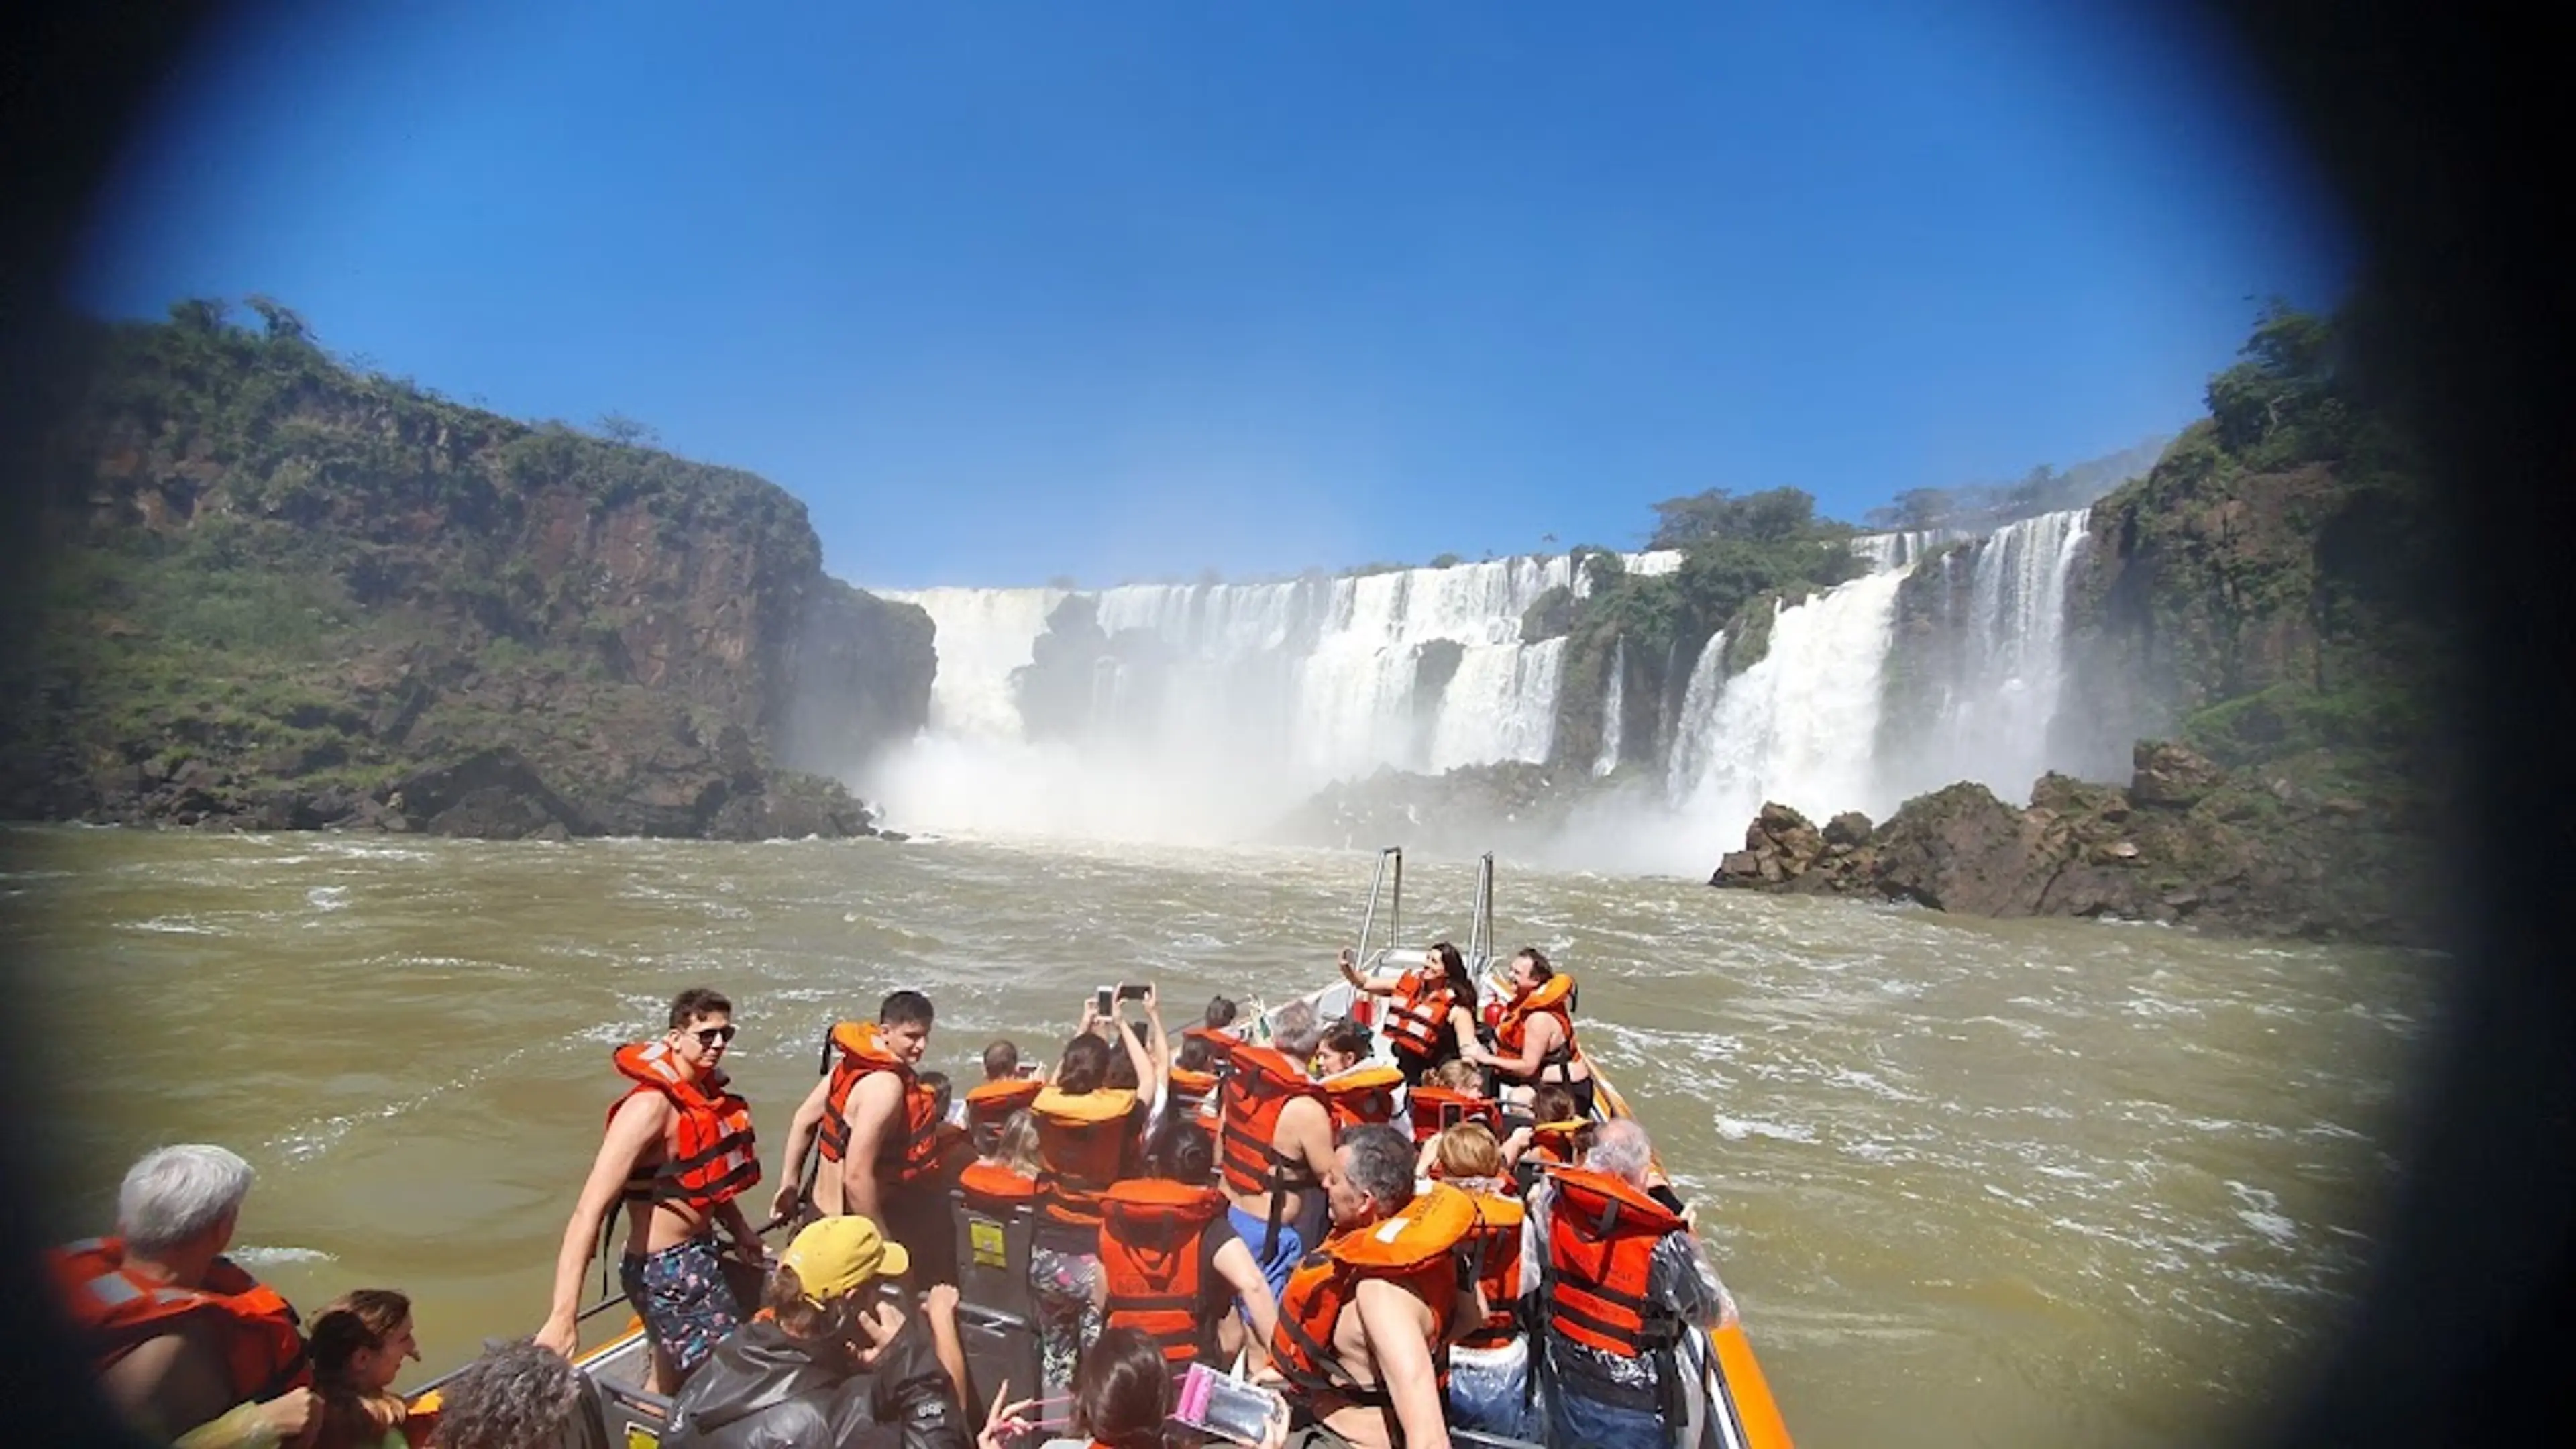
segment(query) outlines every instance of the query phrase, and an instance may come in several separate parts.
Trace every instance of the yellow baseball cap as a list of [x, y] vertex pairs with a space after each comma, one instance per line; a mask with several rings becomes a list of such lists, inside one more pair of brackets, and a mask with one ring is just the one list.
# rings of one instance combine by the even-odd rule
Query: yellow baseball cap
[[885, 1239], [875, 1223], [861, 1215], [841, 1215], [821, 1219], [798, 1233], [780, 1259], [781, 1264], [795, 1270], [806, 1297], [820, 1304], [841, 1296], [875, 1278], [900, 1276], [909, 1269], [909, 1254], [902, 1245]]

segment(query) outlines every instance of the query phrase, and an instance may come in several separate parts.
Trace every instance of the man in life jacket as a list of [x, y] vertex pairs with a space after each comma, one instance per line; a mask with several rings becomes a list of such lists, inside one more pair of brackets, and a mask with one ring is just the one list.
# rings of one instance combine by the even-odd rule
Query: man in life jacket
[[883, 1226], [888, 1235], [906, 1247], [918, 1283], [954, 1282], [954, 1253], [945, 1192], [937, 1182], [941, 1154], [940, 1115], [934, 1092], [917, 1075], [936, 1020], [932, 1003], [918, 991], [898, 990], [884, 997], [875, 1023], [841, 1022], [832, 1027], [823, 1050], [825, 1070], [792, 1119], [783, 1167], [790, 1180], [781, 1184], [773, 1210], [780, 1218], [794, 1214], [809, 1144], [820, 1160], [811, 1189], [811, 1207], [817, 1215], [857, 1214]]
[[85, 1339], [106, 1398], [131, 1423], [159, 1443], [196, 1430], [227, 1444], [292, 1438], [307, 1429], [317, 1412], [296, 1311], [272, 1289], [257, 1283], [225, 1256], [253, 1178], [248, 1162], [220, 1146], [194, 1144], [160, 1148], [134, 1163], [118, 1191], [117, 1236], [78, 1242], [53, 1251], [50, 1267], [64, 1307]]
[[1404, 1081], [1398, 1068], [1370, 1060], [1371, 1044], [1369, 1028], [1348, 1017], [1335, 1021], [1326, 1028], [1314, 1054], [1313, 1071], [1335, 1130], [1391, 1122], [1396, 1112], [1396, 1090]]
[[1407, 1090], [1405, 1105], [1416, 1144], [1427, 1144], [1443, 1130], [1462, 1121], [1480, 1122], [1500, 1136], [1502, 1132], [1500, 1104], [1483, 1092], [1482, 1070], [1467, 1061], [1454, 1059], [1437, 1067], [1419, 1084]]
[[759, 1238], [742, 1211], [739, 1195], [759, 1181], [760, 1170], [748, 1104], [730, 1090], [720, 1064], [735, 1033], [728, 998], [708, 988], [691, 988], [673, 999], [662, 1039], [618, 1048], [613, 1061], [634, 1085], [608, 1112], [604, 1138], [567, 1224], [557, 1258], [550, 1312], [535, 1341], [569, 1358], [578, 1345], [577, 1311], [581, 1279], [608, 1214], [621, 1201], [627, 1207], [627, 1230], [619, 1269], [622, 1290], [643, 1321], [652, 1348], [647, 1388], [670, 1394], [743, 1316], [722, 1273], [714, 1235], [721, 1224], [743, 1262], [758, 1265], [766, 1259]]
[[976, 1153], [990, 1156], [1004, 1122], [1035, 1099], [1044, 1084], [1033, 1069], [1024, 1070], [1017, 1045], [1006, 1039], [990, 1042], [982, 1054], [984, 1081], [966, 1092], [967, 1126]]
[[1698, 1251], [1667, 1189], [1659, 1195], [1651, 1191], [1652, 1151], [1645, 1131], [1630, 1118], [1597, 1123], [1581, 1168], [1552, 1168], [1531, 1197], [1524, 1229], [1523, 1283], [1538, 1283], [1535, 1314], [1541, 1326], [1541, 1369], [1552, 1386], [1550, 1435], [1592, 1449], [1669, 1449], [1684, 1425], [1706, 1410], [1682, 1350], [1686, 1334], [1736, 1321], [1736, 1305]]
[[1555, 971], [1543, 953], [1533, 946], [1518, 953], [1512, 961], [1513, 992], [1496, 1024], [1494, 1047], [1470, 1046], [1461, 1053], [1465, 1059], [1492, 1070], [1500, 1087], [1516, 1093], [1549, 1083], [1563, 1084], [1575, 1095], [1580, 1115], [1591, 1116], [1593, 1092], [1590, 1068], [1575, 1055], [1572, 1015], [1574, 983], [1571, 977]]
[[1230, 1053], [1230, 1066], [1222, 1089], [1221, 1174], [1236, 1230], [1253, 1248], [1275, 1293], [1284, 1287], [1290, 1268], [1321, 1238], [1327, 1210], [1320, 1183], [1333, 1164], [1333, 1126], [1320, 1089], [1306, 1071], [1323, 1032], [1309, 1003], [1293, 1000], [1275, 1013], [1268, 1046], [1238, 1041]]
[[1209, 1132], [1192, 1122], [1176, 1121], [1165, 1126], [1147, 1160], [1148, 1176], [1120, 1181], [1103, 1197], [1099, 1248], [1106, 1328], [1132, 1327], [1154, 1340], [1175, 1373], [1203, 1357], [1221, 1368], [1244, 1346], [1247, 1323], [1253, 1344], [1266, 1344], [1276, 1327], [1276, 1302], [1257, 1260], [1233, 1228], [1222, 1193], [1214, 1186], [1215, 1148]]
[[1445, 1346], [1458, 1327], [1480, 1321], [1484, 1310], [1476, 1285], [1462, 1276], [1456, 1253], [1478, 1220], [1473, 1202], [1459, 1189], [1438, 1183], [1417, 1195], [1413, 1149], [1407, 1135], [1389, 1126], [1365, 1126], [1347, 1133], [1325, 1183], [1333, 1232], [1293, 1273], [1280, 1303], [1278, 1329], [1271, 1342], [1272, 1371], [1295, 1389], [1295, 1406], [1313, 1444], [1347, 1443], [1365, 1449], [1448, 1449], [1441, 1380]]
[[1422, 963], [1391, 979], [1362, 976], [1352, 950], [1342, 950], [1337, 965], [1346, 980], [1362, 992], [1387, 998], [1383, 1027], [1407, 1087], [1419, 1084], [1431, 1069], [1458, 1056], [1461, 1044], [1459, 1024], [1472, 1036], [1477, 1006], [1475, 983], [1458, 948], [1444, 939], [1424, 950]]

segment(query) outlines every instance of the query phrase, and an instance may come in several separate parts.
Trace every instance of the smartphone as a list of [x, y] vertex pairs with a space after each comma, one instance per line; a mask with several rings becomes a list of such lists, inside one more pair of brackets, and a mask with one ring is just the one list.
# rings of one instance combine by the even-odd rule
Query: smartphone
[[1120, 1001], [1141, 1000], [1145, 999], [1150, 988], [1146, 985], [1131, 985], [1121, 985], [1117, 990], [1116, 999]]
[[1096, 1016], [1107, 1017], [1113, 1013], [1113, 988], [1106, 986], [1097, 988], [1095, 1000], [1096, 1004]]
[[1288, 1421], [1289, 1410], [1285, 1399], [1269, 1389], [1236, 1380], [1203, 1364], [1192, 1364], [1181, 1383], [1174, 1419], [1238, 1444], [1257, 1446]]

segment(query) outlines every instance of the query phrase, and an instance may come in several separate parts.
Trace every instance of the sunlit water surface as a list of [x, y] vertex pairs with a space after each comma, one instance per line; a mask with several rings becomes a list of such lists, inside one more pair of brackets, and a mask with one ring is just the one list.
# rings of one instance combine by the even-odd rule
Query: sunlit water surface
[[[2197, 1443], [2265, 1402], [2351, 1307], [2396, 1167], [2387, 1143], [2438, 983], [2433, 962], [2393, 953], [2208, 940], [2160, 929], [2063, 922], [1984, 923], [1914, 910], [1734, 895], [1686, 881], [1529, 874], [1502, 863], [1502, 942], [1539, 944], [1581, 979], [1583, 1040], [1635, 1103], [1701, 1220], [1794, 1433], [1804, 1446]], [[653, 1029], [670, 994], [701, 982], [731, 993], [744, 1031], [729, 1060], [774, 1154], [827, 1026], [901, 985], [929, 990], [941, 1014], [931, 1062], [972, 1081], [972, 1055], [999, 1033], [1036, 1049], [1068, 1032], [1090, 987], [1123, 978], [1159, 981], [1175, 1028], [1215, 991], [1280, 997], [1321, 982], [1358, 923], [1367, 855], [920, 842], [502, 844], [309, 834], [259, 837], [68, 830], [13, 833], [4, 904], [43, 988], [65, 1106], [44, 1205], [64, 1236], [106, 1227], [123, 1163], [155, 1143], [212, 1139], [246, 1153], [261, 1175], [243, 1224], [244, 1258], [309, 1309], [349, 1286], [398, 1286], [414, 1296], [429, 1372], [539, 1323], [561, 1225], [620, 1083], [608, 1051]], [[1412, 862], [1406, 934], [1465, 933], [1471, 867]]]

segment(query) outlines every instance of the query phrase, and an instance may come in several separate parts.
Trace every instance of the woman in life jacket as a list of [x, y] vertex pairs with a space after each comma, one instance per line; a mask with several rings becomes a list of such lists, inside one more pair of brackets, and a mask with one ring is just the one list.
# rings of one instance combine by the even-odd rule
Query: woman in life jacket
[[1492, 1070], [1500, 1091], [1509, 1096], [1545, 1084], [1562, 1084], [1575, 1094], [1580, 1116], [1591, 1116], [1593, 1091], [1589, 1066], [1576, 1053], [1572, 1016], [1574, 985], [1572, 978], [1554, 970], [1543, 952], [1532, 946], [1519, 952], [1512, 961], [1513, 994], [1507, 999], [1495, 1026], [1495, 1042], [1491, 1050], [1478, 1045], [1461, 1052], [1466, 1059]]
[[1039, 1192], [1038, 1177], [1043, 1168], [1038, 1125], [1033, 1113], [1025, 1109], [1015, 1113], [1002, 1124], [991, 1150], [961, 1172], [958, 1187], [968, 1207], [1002, 1217], [1019, 1207], [1035, 1207]]
[[1135, 1092], [1106, 1085], [1113, 1050], [1091, 1028], [1098, 1019], [1087, 1010], [1084, 1031], [1069, 1041], [1051, 1081], [1030, 1106], [1039, 1139], [1038, 1210], [1031, 1257], [1031, 1288], [1038, 1310], [1041, 1350], [1049, 1383], [1068, 1381], [1080, 1348], [1098, 1334], [1102, 1299], [1097, 1252], [1103, 1198], [1124, 1173], [1137, 1105]]
[[1176, 1121], [1212, 1122], [1216, 1093], [1220, 1083], [1218, 1050], [1206, 1029], [1194, 1026], [1184, 1031], [1168, 1080], [1169, 1104], [1168, 1119]]
[[1253, 1246], [1275, 1291], [1284, 1286], [1289, 1268], [1321, 1237], [1327, 1207], [1320, 1181], [1333, 1162], [1334, 1128], [1320, 1088], [1306, 1071], [1323, 1033], [1310, 1004], [1292, 1000], [1273, 1014], [1268, 1046], [1238, 1041], [1229, 1052], [1230, 1065], [1221, 1092], [1222, 1124], [1219, 1150], [1222, 1180], [1238, 1232]]
[[414, 1437], [403, 1399], [390, 1389], [406, 1361], [419, 1361], [408, 1297], [393, 1290], [362, 1289], [349, 1292], [325, 1307], [313, 1320], [309, 1341], [315, 1390], [321, 1406], [316, 1431], [297, 1449], [407, 1449]]
[[1461, 1256], [1477, 1283], [1485, 1310], [1484, 1318], [1460, 1337], [1451, 1350], [1446, 1395], [1452, 1426], [1521, 1439], [1538, 1439], [1540, 1429], [1530, 1395], [1528, 1341], [1524, 1326], [1522, 1238], [1525, 1212], [1492, 1131], [1479, 1122], [1464, 1122], [1447, 1128], [1431, 1143], [1425, 1175], [1466, 1192], [1477, 1206], [1477, 1223]]
[[1074, 1437], [1088, 1439], [1087, 1449], [1165, 1449], [1165, 1423], [1174, 1408], [1174, 1383], [1165, 1359], [1151, 1338], [1133, 1328], [1113, 1328], [1103, 1331], [1083, 1352], [1072, 1376], [1072, 1405], [1068, 1426]]
[[1484, 1093], [1482, 1070], [1463, 1060], [1451, 1060], [1434, 1069], [1421, 1084], [1406, 1091], [1405, 1107], [1416, 1144], [1427, 1146], [1443, 1130], [1462, 1121], [1481, 1122], [1499, 1136], [1503, 1130], [1500, 1103]]
[[1271, 1345], [1272, 1371], [1290, 1386], [1302, 1421], [1315, 1422], [1363, 1449], [1433, 1441], [1446, 1434], [1441, 1384], [1445, 1351], [1456, 1326], [1484, 1314], [1475, 1283], [1463, 1276], [1457, 1253], [1478, 1222], [1475, 1204], [1462, 1190], [1438, 1182], [1417, 1193], [1411, 1144], [1405, 1134], [1388, 1126], [1354, 1128], [1338, 1149], [1328, 1187], [1334, 1232], [1291, 1275]]
[[1344, 948], [1337, 963], [1343, 977], [1363, 993], [1387, 998], [1382, 1025], [1407, 1087], [1418, 1084], [1431, 1069], [1456, 1057], [1464, 1044], [1473, 1040], [1478, 1006], [1476, 985], [1460, 950], [1444, 939], [1424, 950], [1421, 963], [1392, 979], [1362, 976], [1353, 951]]
[[1506, 1119], [1512, 1130], [1503, 1138], [1501, 1149], [1506, 1168], [1525, 1192], [1545, 1168], [1579, 1164], [1593, 1123], [1578, 1116], [1574, 1095], [1562, 1085], [1553, 1084], [1536, 1089], [1530, 1100], [1531, 1120]]
[[1258, 1262], [1228, 1219], [1226, 1200], [1214, 1185], [1214, 1141], [1195, 1123], [1166, 1124], [1148, 1158], [1150, 1176], [1116, 1183], [1104, 1200], [1099, 1254], [1104, 1282], [1106, 1327], [1132, 1327], [1152, 1337], [1176, 1372], [1202, 1357], [1221, 1367], [1247, 1342], [1266, 1344], [1276, 1323], [1276, 1302]]
[[1368, 1028], [1347, 1016], [1328, 1026], [1313, 1056], [1313, 1070], [1336, 1132], [1360, 1125], [1384, 1124], [1392, 1120], [1396, 1110], [1396, 1091], [1403, 1081], [1402, 1073], [1392, 1065], [1370, 1061], [1371, 1040]]

